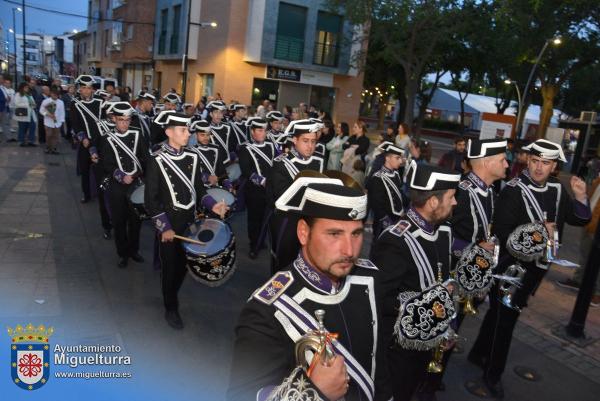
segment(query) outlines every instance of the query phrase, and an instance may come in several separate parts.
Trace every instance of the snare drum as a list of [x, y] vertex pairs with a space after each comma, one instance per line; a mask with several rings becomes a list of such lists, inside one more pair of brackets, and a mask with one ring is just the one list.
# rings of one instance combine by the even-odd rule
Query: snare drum
[[144, 196], [145, 186], [143, 183], [137, 184], [139, 185], [132, 184], [131, 190], [130, 190], [128, 198], [131, 205], [134, 211], [140, 219], [148, 219], [149, 217], [145, 208], [144, 203]]
[[[224, 218], [226, 219], [230, 217], [234, 209], [236, 199], [234, 195], [230, 192], [220, 187], [216, 187], [214, 188], [209, 188], [206, 190], [207, 194], [213, 197], [216, 200], [214, 201], [221, 202], [223, 199], [225, 203], [230, 209], [226, 214]], [[214, 212], [213, 214], [212, 211], [208, 211], [210, 214], [214, 216]]]
[[241, 169], [239, 165], [239, 163], [233, 163], [226, 167], [227, 175], [228, 173], [228, 178], [233, 182], [237, 180], [241, 177]]
[[188, 238], [206, 243], [203, 245], [182, 241], [183, 246], [186, 254], [186, 265], [188, 270], [194, 279], [208, 286], [214, 287], [219, 286], [226, 282], [232, 275], [235, 270], [236, 251], [235, 250], [235, 238], [231, 229], [228, 223], [217, 219], [208, 218], [199, 220], [190, 226], [184, 235]]

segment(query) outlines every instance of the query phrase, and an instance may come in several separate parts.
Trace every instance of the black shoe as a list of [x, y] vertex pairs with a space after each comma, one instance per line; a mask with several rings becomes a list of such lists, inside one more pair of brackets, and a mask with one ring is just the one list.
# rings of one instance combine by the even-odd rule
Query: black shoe
[[255, 259], [257, 258], [257, 253], [253, 251], [250, 251], [249, 254], [249, 258], [254, 260]]
[[567, 279], [565, 280], [556, 280], [555, 283], [559, 287], [571, 290], [578, 291], [580, 286], [579, 283], [572, 279]]
[[56, 155], [60, 154], [60, 152], [55, 149], [52, 149], [51, 154]]
[[81, 198], [80, 203], [84, 204], [89, 202], [90, 200], [90, 198], [88, 197], [83, 196], [85, 197]]
[[184, 325], [180, 315], [179, 314], [177, 310], [173, 311], [166, 311], [165, 314], [165, 318], [168, 324], [174, 329], [179, 330], [183, 329]]
[[503, 386], [501, 380], [494, 381], [484, 376], [482, 379], [482, 381], [485, 386], [489, 392], [491, 396], [497, 399], [501, 399], [504, 398], [504, 393]]
[[139, 253], [135, 253], [135, 254], [130, 256], [130, 258], [134, 261], [138, 263], [142, 263], [146, 261], [145, 260]]
[[108, 240], [112, 239], [111, 229], [105, 229], [103, 234], [103, 238], [106, 240]]
[[38, 146], [34, 143], [28, 143], [27, 146], [30, 147], [36, 147]]
[[17, 142], [17, 139], [11, 138], [12, 139], [9, 139], [6, 141], [10, 143]]
[[51, 149], [47, 148], [44, 150], [44, 153], [49, 154], [51, 153]]
[[467, 357], [468, 361], [477, 366], [483, 369], [485, 368], [486, 358], [475, 354], [472, 352], [470, 352]]
[[121, 257], [117, 265], [120, 268], [125, 268], [127, 266], [128, 262], [128, 258], [125, 257]]
[[23, 147], [29, 146], [27, 145], [28, 144], [22, 143], [18, 146]]

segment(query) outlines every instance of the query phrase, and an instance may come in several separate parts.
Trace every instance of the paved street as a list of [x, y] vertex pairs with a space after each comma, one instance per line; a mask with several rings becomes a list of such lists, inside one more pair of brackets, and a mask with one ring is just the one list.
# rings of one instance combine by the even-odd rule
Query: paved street
[[[105, 369], [132, 372], [132, 379], [62, 379], [52, 376], [48, 384], [30, 394], [11, 383], [9, 368], [9, 337], [0, 340], [0, 392], [5, 400], [97, 400], [222, 400], [228, 377], [234, 325], [240, 309], [253, 290], [268, 278], [269, 265], [266, 251], [255, 262], [247, 259], [247, 243], [244, 233], [245, 214], [236, 215], [230, 220], [237, 235], [238, 269], [234, 277], [221, 288], [206, 288], [188, 277], [181, 291], [181, 313], [186, 325], [182, 332], [173, 331], [165, 324], [159, 285], [159, 272], [152, 268], [152, 229], [146, 222], [142, 231], [142, 253], [148, 262], [143, 264], [130, 263], [126, 270], [117, 269], [114, 242], [102, 240], [96, 201], [83, 205], [79, 203], [79, 180], [75, 175], [74, 152], [63, 143], [60, 156], [44, 155], [40, 148], [20, 148], [11, 144], [0, 143], [0, 320], [0, 326], [4, 328], [29, 323], [53, 326], [56, 332], [50, 339], [51, 345], [117, 345], [123, 348], [121, 354], [131, 356], [131, 365]], [[571, 271], [554, 267], [518, 323], [504, 381], [507, 400], [593, 401], [600, 392], [600, 340], [582, 349], [553, 337], [552, 329], [567, 322], [577, 294], [554, 287], [553, 280], [566, 277]], [[439, 394], [440, 401], [477, 400], [464, 390], [463, 381], [479, 376], [479, 371], [467, 362], [464, 353], [454, 355], [445, 378], [446, 391]], [[565, 232], [565, 244], [561, 256], [579, 262], [580, 229], [568, 228]], [[528, 382], [513, 374], [513, 368], [518, 365], [532, 366], [542, 377], [539, 382]], [[600, 308], [591, 308], [586, 332], [595, 339], [600, 338]], [[469, 349], [483, 313], [467, 320], [462, 334], [469, 339], [463, 346]], [[70, 371], [69, 366], [50, 366], [55, 371]], [[97, 371], [97, 366], [82, 366], [79, 371]]]

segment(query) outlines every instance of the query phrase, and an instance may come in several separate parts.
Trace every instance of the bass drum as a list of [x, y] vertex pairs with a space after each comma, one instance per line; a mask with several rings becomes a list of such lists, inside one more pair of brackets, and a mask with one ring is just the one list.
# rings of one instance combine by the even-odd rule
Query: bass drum
[[149, 217], [144, 205], [144, 197], [145, 185], [139, 181], [137, 184], [132, 184], [130, 189], [128, 195], [129, 202], [132, 208], [138, 217], [143, 220], [149, 218]]
[[[224, 201], [226, 205], [231, 209], [225, 214], [225, 219], [229, 218], [234, 210], [236, 199], [234, 195], [230, 192], [220, 187], [216, 187], [212, 188], [209, 188], [206, 190], [207, 194], [211, 196], [218, 202]], [[221, 217], [219, 216], [215, 216], [212, 211], [207, 211], [211, 216], [216, 217]]]
[[225, 283], [233, 274], [235, 270], [236, 253], [235, 246], [235, 238], [232, 230], [228, 223], [217, 219], [206, 218], [206, 219], [198, 220], [189, 227], [185, 234], [187, 238], [203, 242], [203, 245], [182, 241], [183, 246], [186, 254], [186, 265], [189, 272], [194, 279], [205, 285], [212, 287], [216, 287]]

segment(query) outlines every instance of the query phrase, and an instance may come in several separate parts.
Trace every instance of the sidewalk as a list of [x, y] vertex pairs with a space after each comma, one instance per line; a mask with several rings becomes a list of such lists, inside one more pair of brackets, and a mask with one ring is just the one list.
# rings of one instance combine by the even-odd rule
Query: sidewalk
[[[56, 332], [49, 341], [54, 345], [102, 344], [122, 346], [122, 355], [131, 355], [132, 365], [111, 370], [132, 371], [132, 379], [65, 380], [53, 377], [42, 389], [27, 393], [12, 383], [7, 367], [9, 358], [9, 336], [0, 341], [0, 365], [5, 367], [0, 377], [0, 390], [3, 399], [18, 400], [134, 400], [223, 400], [229, 373], [234, 327], [239, 311], [252, 291], [269, 277], [268, 255], [265, 251], [255, 260], [248, 260], [244, 214], [235, 215], [231, 222], [237, 238], [238, 270], [227, 284], [219, 288], [205, 288], [188, 277], [181, 290], [181, 311], [186, 327], [181, 333], [171, 330], [164, 321], [158, 272], [152, 268], [152, 228], [146, 223], [142, 229], [141, 252], [146, 259], [144, 264], [130, 263], [126, 269], [118, 269], [113, 241], [103, 241], [96, 202], [80, 205], [79, 179], [75, 175], [75, 153], [63, 143], [60, 156], [44, 155], [41, 148], [21, 148], [3, 142], [0, 146], [0, 305], [0, 326], [4, 328], [29, 323], [53, 326]], [[553, 326], [567, 323], [576, 294], [555, 287], [552, 280], [568, 276], [570, 270], [553, 267], [518, 323], [504, 380], [507, 400], [593, 401], [600, 392], [600, 340], [582, 349], [562, 342], [552, 335]], [[464, 353], [454, 355], [444, 380], [448, 389], [437, 397], [440, 401], [477, 400], [464, 389], [463, 381], [478, 377], [481, 372], [467, 362]], [[578, 262], [579, 228], [566, 227], [561, 257]], [[469, 339], [464, 348], [469, 350], [483, 316], [483, 307], [480, 315], [466, 320], [461, 334]], [[540, 382], [527, 382], [512, 373], [515, 365], [531, 366], [542, 376]], [[594, 338], [600, 338], [600, 308], [591, 308], [586, 333]], [[363, 251], [368, 252], [370, 239], [368, 234]], [[52, 365], [51, 369], [64, 371], [70, 368]], [[87, 367], [91, 372], [99, 367]]]

